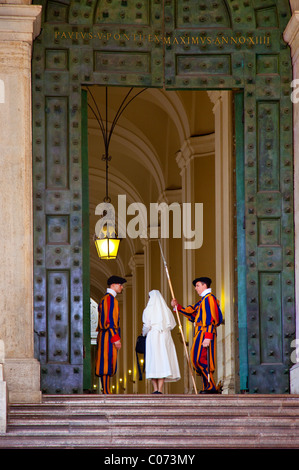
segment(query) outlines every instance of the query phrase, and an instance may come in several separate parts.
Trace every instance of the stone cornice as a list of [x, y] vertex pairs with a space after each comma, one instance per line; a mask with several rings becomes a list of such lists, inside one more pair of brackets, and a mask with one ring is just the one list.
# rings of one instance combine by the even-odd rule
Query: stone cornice
[[164, 202], [168, 204], [175, 202], [181, 203], [182, 195], [182, 189], [180, 188], [176, 189], [167, 189], [162, 192], [159, 197], [157, 202], [160, 204], [162, 202]]
[[207, 91], [207, 93], [209, 97], [211, 102], [215, 105], [217, 102], [222, 96], [222, 91], [220, 90], [215, 90], [211, 91]]
[[178, 165], [181, 170], [186, 167], [193, 158], [195, 158], [210, 155], [214, 155], [215, 147], [215, 133], [207, 135], [191, 137], [184, 142], [180, 150], [177, 154], [176, 159]]
[[290, 3], [292, 12], [297, 11], [295, 10], [299, 10], [299, 0], [290, 0]]
[[292, 16], [283, 34], [284, 39], [289, 45], [291, 49], [291, 53], [293, 65], [297, 61], [299, 50], [299, 11], [294, 11]]
[[144, 267], [144, 254], [142, 253], [137, 253], [131, 257], [128, 264], [130, 269], [132, 270], [132, 272], [138, 267]]
[[12, 5], [4, 4], [0, 3], [0, 41], [22, 41], [31, 44], [35, 38], [39, 35], [41, 27], [41, 23], [42, 5], [20, 5], [22, 4]]

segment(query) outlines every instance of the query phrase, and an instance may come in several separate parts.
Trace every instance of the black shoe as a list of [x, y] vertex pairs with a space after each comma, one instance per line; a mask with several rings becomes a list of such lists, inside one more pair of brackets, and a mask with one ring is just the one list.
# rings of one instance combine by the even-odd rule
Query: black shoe
[[202, 394], [218, 394], [218, 391], [216, 389], [212, 389], [210, 390], [203, 390], [198, 393]]

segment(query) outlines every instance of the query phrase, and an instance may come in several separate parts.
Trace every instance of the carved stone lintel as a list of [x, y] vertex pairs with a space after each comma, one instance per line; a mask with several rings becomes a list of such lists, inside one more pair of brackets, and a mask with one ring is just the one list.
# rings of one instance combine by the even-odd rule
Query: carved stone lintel
[[0, 41], [20, 41], [32, 44], [33, 40], [39, 35], [41, 27], [41, 19], [42, 7], [39, 5], [11, 5], [0, 3]]

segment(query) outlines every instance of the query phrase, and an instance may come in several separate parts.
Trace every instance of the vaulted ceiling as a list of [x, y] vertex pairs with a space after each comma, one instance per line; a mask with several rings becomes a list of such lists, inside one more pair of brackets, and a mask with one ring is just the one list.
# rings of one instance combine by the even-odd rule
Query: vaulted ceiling
[[[126, 195], [127, 206], [134, 202], [143, 203], [148, 209], [150, 203], [158, 201], [166, 190], [181, 189], [181, 180], [180, 171], [176, 161], [176, 155], [185, 140], [191, 136], [206, 135], [214, 132], [214, 123], [213, 106], [207, 93], [203, 91], [166, 91], [159, 89], [147, 89], [131, 101], [121, 116], [113, 132], [109, 149], [109, 153], [112, 157], [109, 163], [109, 181], [108, 192], [115, 210], [117, 219], [118, 195]], [[96, 206], [104, 200], [106, 190], [105, 179], [105, 163], [102, 159], [104, 148], [102, 133], [93, 112], [89, 108], [88, 117], [89, 192], [90, 210], [90, 241], [91, 295], [97, 300], [105, 289], [107, 277], [114, 273], [118, 273], [124, 276], [130, 274], [129, 262], [132, 254], [144, 252], [140, 238], [132, 239], [128, 236], [121, 242], [118, 259], [114, 261], [100, 261], [97, 255], [93, 240], [95, 225], [99, 218], [95, 213]], [[109, 87], [108, 92], [107, 122], [109, 128], [129, 88]], [[105, 87], [93, 86], [88, 94], [89, 105], [95, 108], [91, 93], [105, 123], [106, 118], [105, 105]], [[141, 90], [134, 89], [132, 96]]]

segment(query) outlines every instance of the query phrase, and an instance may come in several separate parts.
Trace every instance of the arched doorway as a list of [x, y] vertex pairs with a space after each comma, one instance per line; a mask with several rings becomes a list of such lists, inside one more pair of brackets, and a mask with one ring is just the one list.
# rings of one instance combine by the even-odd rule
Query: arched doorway
[[[150, 233], [152, 207], [155, 203], [174, 204], [180, 205], [180, 235], [178, 239], [174, 238], [172, 220], [170, 220], [170, 236], [164, 240], [164, 247], [171, 266], [171, 272], [177, 296], [188, 304], [196, 301], [192, 280], [197, 276], [197, 265], [213, 279], [213, 290], [217, 289], [216, 263], [220, 272], [222, 241], [216, 242], [216, 218], [215, 201], [215, 179], [223, 180], [222, 170], [215, 170], [214, 104], [206, 92], [186, 91], [177, 92], [158, 89], [149, 89], [131, 103], [115, 128], [110, 147], [111, 160], [109, 164], [109, 194], [119, 223], [118, 212], [119, 208], [118, 197], [126, 197], [125, 225], [125, 237], [121, 243], [118, 261], [99, 261], [92, 239], [90, 245], [91, 273], [91, 288], [98, 301], [105, 292], [107, 278], [115, 272], [129, 279], [130, 286], [125, 286], [126, 295], [122, 295], [122, 330], [127, 332], [123, 339], [124, 347], [121, 355], [125, 365], [123, 372], [120, 360], [119, 377], [122, 383], [128, 382], [127, 371], [131, 369], [135, 383], [131, 390], [140, 393], [149, 388], [143, 383], [138, 382], [134, 346], [138, 334], [142, 328], [142, 314], [150, 289], [159, 289], [169, 303], [170, 293], [160, 255], [157, 241]], [[104, 149], [99, 125], [89, 109], [88, 133], [90, 220], [90, 234], [94, 233], [97, 220], [95, 209], [105, 196], [105, 167], [102, 160]], [[198, 249], [185, 249], [186, 240], [182, 217], [184, 204], [191, 205], [192, 229], [194, 228], [195, 204], [200, 202], [203, 206], [203, 244], [199, 232], [191, 244]], [[172, 384], [167, 388], [178, 393], [189, 392], [193, 389], [189, 379], [178, 328], [174, 333], [181, 364], [182, 380], [177, 385]], [[147, 236], [132, 238], [126, 230], [138, 213], [137, 204], [142, 204], [147, 215], [146, 228]], [[108, 91], [108, 126], [109, 128], [119, 106], [127, 92], [126, 88], [111, 87]], [[105, 120], [106, 91], [104, 87], [93, 86], [89, 91], [90, 106], [96, 104]], [[190, 345], [192, 342], [192, 328], [186, 323], [185, 332]], [[136, 282], [143, 282], [142, 292], [137, 292], [134, 287]], [[135, 299], [130, 310], [127, 305], [129, 295]], [[233, 314], [227, 307], [227, 328]], [[206, 179], [198, 181], [196, 175], [201, 171]], [[223, 192], [232, 192], [227, 181]], [[227, 146], [232, 139], [231, 133], [226, 140]], [[232, 254], [226, 253], [226, 261], [232, 258]], [[216, 245], [220, 245], [217, 251], [219, 264], [216, 260]], [[218, 229], [218, 239], [223, 237]], [[228, 227], [233, 223], [227, 220]], [[130, 389], [129, 382], [125, 392]], [[230, 125], [228, 132], [233, 132]]]
[[[244, 92], [244, 112], [239, 116], [245, 128], [241, 141], [235, 141], [243, 162], [243, 192], [237, 195], [236, 204], [243, 209], [242, 242], [235, 260], [245, 259], [237, 291], [243, 301], [238, 329], [246, 332], [248, 392], [283, 393], [289, 391], [290, 343], [295, 333], [292, 160], [292, 146], [291, 107], [289, 101], [289, 83], [291, 79], [291, 63], [289, 53], [281, 37], [290, 13], [283, 1], [268, 5], [245, 2], [241, 5], [222, 1], [211, 5], [207, 2], [165, 2], [165, 10], [160, 2], [143, 2], [131, 8], [127, 2], [89, 2], [83, 5], [73, 2], [69, 4], [48, 1], [44, 6], [43, 32], [35, 42], [33, 61], [33, 137], [35, 233], [35, 329], [39, 336], [38, 356], [42, 365], [42, 380], [44, 391], [75, 393], [83, 389], [83, 280], [82, 261], [81, 86], [95, 84], [191, 90], [240, 90]], [[132, 270], [140, 270], [140, 253], [136, 252], [132, 261]], [[136, 289], [144, 293], [144, 286], [140, 285]], [[222, 100], [216, 100], [215, 105], [222, 106]], [[222, 281], [228, 279], [224, 271]]]

